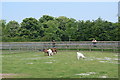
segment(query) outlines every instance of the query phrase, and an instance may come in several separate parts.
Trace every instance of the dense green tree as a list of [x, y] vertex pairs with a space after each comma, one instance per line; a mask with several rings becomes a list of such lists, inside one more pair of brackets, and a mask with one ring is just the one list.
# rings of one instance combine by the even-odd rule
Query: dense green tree
[[20, 35], [21, 36], [24, 38], [33, 39], [35, 39], [39, 37], [40, 39], [40, 35], [39, 34], [41, 30], [40, 31], [40, 26], [38, 24], [38, 20], [35, 20], [37, 19], [30, 17], [32, 18], [25, 18], [21, 24]]
[[[0, 20], [0, 41], [2, 41], [2, 37], [4, 37], [4, 35], [6, 35], [6, 32], [5, 34], [6, 31], [5, 32], [6, 29], [6, 21], [4, 20]], [[2, 33], [2, 31], [3, 31], [3, 32]], [[2, 36], [2, 35], [3, 35], [3, 36]]]
[[77, 25], [78, 27], [76, 33], [76, 40], [78, 41], [85, 40], [83, 39], [84, 37], [84, 32], [83, 34], [84, 26], [84, 21], [82, 20], [83, 21], [79, 21], [81, 20], [77, 21]]
[[54, 20], [54, 17], [47, 15], [43, 15], [39, 20], [39, 22], [44, 23], [42, 22], [46, 22], [50, 20]]
[[0, 20], [0, 30], [4, 37], [7, 33], [6, 32], [7, 29], [6, 26], [6, 21], [4, 20]]
[[61, 16], [57, 18], [56, 19], [59, 25], [58, 26], [59, 29], [57, 33], [58, 33], [60, 38], [61, 38], [62, 41], [68, 41], [69, 40], [69, 36], [66, 34], [67, 30], [65, 29], [68, 27], [66, 27], [69, 21], [70, 21], [69, 18], [68, 18], [64, 16]]
[[119, 35], [120, 37], [120, 23], [113, 23], [112, 27], [113, 25], [113, 28], [110, 32], [109, 30], [110, 36], [110, 40], [113, 41], [111, 40], [115, 41], [119, 41], [120, 40]]
[[6, 26], [7, 30], [9, 34], [8, 37], [12, 38], [10, 37], [16, 37], [17, 35], [18, 30], [19, 26], [19, 23], [15, 21], [9, 21]]
[[59, 25], [59, 29], [63, 30], [64, 32], [66, 30], [66, 26], [65, 25], [69, 22], [69, 18], [68, 18], [64, 16], [61, 16], [55, 19], [58, 21]]
[[42, 42], [43, 40], [46, 41], [44, 40], [49, 40], [47, 36], [49, 35], [45, 35], [46, 33], [47, 27], [48, 29], [50, 25], [48, 25], [49, 20], [50, 21], [53, 21], [54, 23], [54, 17], [47, 15], [43, 15], [39, 20], [39, 26], [41, 26], [40, 30], [40, 34], [42, 38], [41, 37]]
[[7, 37], [9, 33], [8, 32], [8, 28], [6, 26], [6, 20], [0, 20], [0, 29], [1, 35], [3, 40]]
[[43, 27], [44, 33], [44, 35], [42, 39], [45, 41], [45, 40], [50, 41], [55, 40], [59, 41], [60, 39], [58, 35], [57, 36], [58, 27], [58, 23], [55, 21], [51, 21], [51, 20], [47, 22], [46, 21], [46, 26], [47, 24], [48, 28]]
[[77, 27], [76, 20], [72, 18], [70, 19], [69, 19], [68, 23], [65, 25], [66, 29], [64, 32], [64, 36], [65, 34], [67, 36], [69, 41], [72, 40], [74, 40], [75, 34], [77, 30]]
[[120, 22], [114, 23], [107, 21], [103, 20], [100, 18], [99, 18], [96, 20], [91, 20], [93, 21], [88, 20], [84, 21], [82, 20], [78, 20], [78, 21], [72, 18], [68, 18], [64, 16], [57, 17], [53, 17], [48, 15], [44, 15], [38, 20], [32, 17], [23, 19], [22, 23], [20, 25], [19, 23], [15, 21], [11, 21], [7, 23], [6, 22], [5, 20], [0, 20], [1, 25], [0, 26], [1, 31], [2, 29], [3, 37], [3, 41], [49, 41], [53, 40], [60, 41], [85, 41], [92, 40], [94, 37], [96, 40], [107, 41], [118, 41], [120, 40], [118, 36], [120, 36]]

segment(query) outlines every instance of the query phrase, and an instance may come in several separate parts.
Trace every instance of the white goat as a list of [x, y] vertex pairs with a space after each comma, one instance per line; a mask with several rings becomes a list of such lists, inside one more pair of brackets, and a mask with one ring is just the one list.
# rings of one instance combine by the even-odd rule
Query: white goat
[[48, 56], [52, 55], [51, 56], [54, 54], [53, 53], [51, 49], [46, 50], [48, 51]]
[[77, 53], [77, 58], [79, 61], [79, 58], [84, 58], [82, 59], [86, 58], [82, 53], [78, 52]]

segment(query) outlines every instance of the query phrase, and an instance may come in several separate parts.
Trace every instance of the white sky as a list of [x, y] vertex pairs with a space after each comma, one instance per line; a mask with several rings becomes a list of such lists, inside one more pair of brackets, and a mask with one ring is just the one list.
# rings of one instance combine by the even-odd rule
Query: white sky
[[119, 2], [120, 0], [0, 0], [3, 2]]

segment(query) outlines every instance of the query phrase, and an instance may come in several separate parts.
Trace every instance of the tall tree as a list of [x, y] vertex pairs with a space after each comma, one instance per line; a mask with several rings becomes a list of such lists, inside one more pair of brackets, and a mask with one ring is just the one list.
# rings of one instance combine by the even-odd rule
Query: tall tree
[[6, 31], [7, 27], [6, 29], [6, 21], [4, 20], [0, 20], [0, 26], [1, 36], [3, 33], [3, 36], [7, 34]]
[[41, 35], [37, 35], [40, 33], [40, 26], [38, 26], [38, 21], [34, 18], [30, 17], [32, 18], [25, 18], [21, 24], [21, 28], [20, 32], [21, 34], [19, 35], [25, 38], [34, 39], [38, 37], [39, 36]]
[[70, 18], [68, 22], [68, 24], [67, 22], [65, 26], [66, 28], [65, 32], [64, 30], [64, 35], [68, 36], [70, 42], [70, 40], [75, 40], [74, 37], [75, 39], [75, 34], [77, 30], [77, 27], [76, 20], [72, 18]]
[[39, 22], [44, 23], [42, 22], [46, 22], [50, 20], [54, 20], [54, 17], [47, 15], [43, 15], [39, 20]]
[[8, 33], [9, 33], [8, 37], [16, 37], [17, 35], [18, 30], [19, 26], [19, 23], [15, 21], [10, 21], [7, 23], [7, 27], [6, 28], [8, 29]]
[[7, 35], [6, 28], [7, 30], [6, 25], [6, 20], [0, 20], [0, 41], [2, 41], [2, 36], [4, 40], [4, 37]]
[[66, 41], [70, 39], [69, 38], [67, 34], [65, 34], [66, 29], [66, 25], [69, 21], [69, 18], [68, 18], [64, 16], [61, 16], [57, 18], [56, 19], [59, 25], [58, 27], [59, 29], [58, 33], [62, 41]]
[[[69, 41], [73, 40], [80, 41], [85, 41], [92, 40], [94, 37], [96, 40], [100, 40], [104, 41], [106, 40], [113, 41], [111, 40], [118, 41], [120, 40], [118, 36], [120, 35], [119, 31], [120, 27], [120, 23], [119, 22], [115, 23], [110, 22], [103, 20], [100, 18], [99, 18], [96, 20], [91, 21], [89, 20], [85, 21], [81, 20], [77, 21], [76, 20], [72, 18], [68, 18], [64, 16], [57, 17], [53, 17], [48, 15], [44, 15], [38, 20], [32, 17], [23, 19], [22, 23], [19, 26], [19, 23], [15, 21], [11, 21], [7, 23], [6, 22], [5, 20], [0, 20], [1, 25], [0, 26], [0, 31], [4, 32], [3, 33], [3, 37], [2, 35], [4, 41], [50, 41], [54, 39], [54, 40], [59, 41]], [[120, 21], [120, 16], [119, 19]]]
[[58, 34], [57, 36], [57, 31], [59, 30], [58, 27], [58, 23], [57, 22], [53, 20], [54, 21], [51, 20], [47, 22], [46, 21], [46, 25], [49, 26], [47, 28], [43, 27], [44, 33], [44, 35], [42, 39], [45, 41], [50, 41], [55, 40], [59, 41], [60, 39]]

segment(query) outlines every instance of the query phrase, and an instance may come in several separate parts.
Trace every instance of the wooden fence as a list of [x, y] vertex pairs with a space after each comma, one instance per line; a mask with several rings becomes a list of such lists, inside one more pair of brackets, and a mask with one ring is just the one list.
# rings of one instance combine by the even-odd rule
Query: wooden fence
[[[78, 50], [82, 49], [85, 50], [85, 49], [90, 51], [95, 50], [100, 50], [102, 51], [107, 50], [118, 51], [120, 47], [119, 45], [120, 41], [99, 41], [95, 44], [94, 44], [90, 41], [69, 41], [71, 42], [67, 41], [63, 41], [65, 42], [55, 42], [55, 47], [58, 49], [64, 50], [71, 49]], [[29, 51], [33, 50], [31, 51], [36, 50], [34, 51], [39, 50], [46, 49], [54, 47], [54, 44], [51, 42], [2, 42], [2, 47], [1, 45], [0, 49], [5, 50], [9, 50], [9, 51], [13, 50], [17, 50], [22, 51], [20, 50], [24, 51], [22, 50], [29, 50]]]

